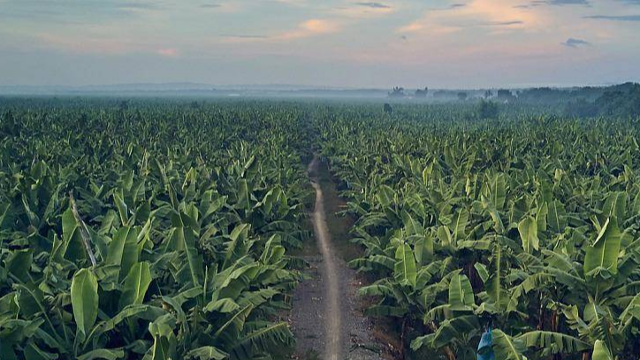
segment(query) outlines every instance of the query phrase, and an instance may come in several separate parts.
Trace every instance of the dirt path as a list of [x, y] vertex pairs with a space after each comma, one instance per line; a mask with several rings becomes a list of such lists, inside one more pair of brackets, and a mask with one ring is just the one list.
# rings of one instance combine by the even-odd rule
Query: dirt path
[[362, 314], [356, 291], [360, 284], [354, 271], [348, 267], [342, 258], [338, 255], [331, 238], [331, 233], [328, 227], [325, 209], [325, 195], [323, 191], [323, 184], [320, 180], [320, 161], [315, 155], [308, 167], [309, 176], [316, 195], [315, 207], [311, 217], [313, 224], [318, 254], [302, 256], [311, 266], [307, 274], [310, 278], [299, 285], [294, 293], [291, 317], [291, 325], [297, 340], [296, 353], [293, 358], [305, 360], [371, 360], [383, 358], [373, 338], [373, 330], [370, 321]]
[[[324, 357], [328, 360], [338, 360], [341, 348], [341, 318], [342, 318], [339, 295], [338, 278], [334, 254], [331, 244], [325, 217], [323, 193], [317, 178], [312, 178], [312, 185], [316, 192], [316, 200], [313, 215], [313, 220], [314, 230], [320, 251], [323, 258], [323, 267], [322, 274], [324, 279], [326, 279], [326, 288], [327, 298], [325, 304], [325, 316], [326, 330], [325, 337], [326, 343]], [[309, 174], [317, 174], [318, 162], [317, 154], [315, 155], [312, 161], [309, 165]]]

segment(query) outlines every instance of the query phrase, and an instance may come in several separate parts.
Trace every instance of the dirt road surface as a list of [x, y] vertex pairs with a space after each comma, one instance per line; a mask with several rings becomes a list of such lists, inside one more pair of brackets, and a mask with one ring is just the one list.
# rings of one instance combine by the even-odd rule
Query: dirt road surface
[[316, 195], [315, 207], [311, 215], [318, 251], [318, 256], [302, 256], [311, 265], [308, 273], [310, 279], [301, 283], [294, 294], [293, 301], [293, 310], [291, 316], [292, 328], [297, 338], [296, 353], [293, 358], [304, 360], [314, 360], [318, 359], [329, 360], [371, 360], [383, 358], [373, 339], [373, 328], [370, 321], [362, 314], [356, 291], [360, 284], [355, 272], [347, 266], [342, 258], [337, 254], [332, 242], [326, 219], [324, 194], [319, 178], [319, 159], [315, 155], [308, 167], [309, 176]]

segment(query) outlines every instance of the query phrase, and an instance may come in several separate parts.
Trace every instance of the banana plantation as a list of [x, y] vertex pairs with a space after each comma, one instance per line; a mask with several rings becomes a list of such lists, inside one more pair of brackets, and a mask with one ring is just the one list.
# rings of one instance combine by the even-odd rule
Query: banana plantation
[[349, 201], [346, 212], [358, 220], [352, 230], [354, 241], [364, 248], [363, 256], [350, 264], [377, 280], [359, 290], [360, 295], [376, 299], [366, 315], [397, 318], [399, 334], [417, 358], [518, 360], [523, 359], [637, 359], [640, 355], [640, 242], [637, 235], [640, 223], [640, 184], [636, 178], [640, 164], [637, 119], [562, 119], [551, 116], [514, 115], [504, 120], [463, 120], [448, 109], [428, 113], [413, 111], [390, 118], [355, 109], [317, 113], [315, 124], [320, 150], [343, 185], [343, 194]]
[[522, 360], [527, 359], [638, 360], [640, 349], [640, 118], [569, 118], [509, 104], [496, 119], [478, 119], [467, 104], [395, 105], [392, 113], [384, 111], [382, 104], [329, 102], [138, 100], [124, 102], [113, 99], [13, 99], [0, 99], [0, 360], [185, 359], [285, 359], [296, 340], [286, 319], [295, 287], [303, 280], [305, 263], [293, 252], [314, 238], [308, 218], [315, 196], [305, 168], [315, 153], [329, 168], [346, 206], [340, 215], [354, 219], [350, 234], [360, 256], [348, 263], [367, 279], [358, 290], [361, 300], [370, 304], [363, 316], [387, 319], [401, 345], [399, 357], [410, 359], [471, 359]]
[[0, 360], [27, 359], [267, 359], [275, 350], [294, 341], [287, 323], [280, 320], [279, 311], [287, 307], [287, 295], [300, 279], [295, 260], [287, 255], [287, 249], [297, 246], [309, 233], [301, 227], [309, 191], [302, 161], [308, 148], [303, 127], [296, 124], [300, 115], [295, 109], [266, 106], [218, 106], [202, 109], [183, 106], [144, 104], [128, 110], [116, 104], [87, 102], [15, 105], [1, 117], [0, 172]]

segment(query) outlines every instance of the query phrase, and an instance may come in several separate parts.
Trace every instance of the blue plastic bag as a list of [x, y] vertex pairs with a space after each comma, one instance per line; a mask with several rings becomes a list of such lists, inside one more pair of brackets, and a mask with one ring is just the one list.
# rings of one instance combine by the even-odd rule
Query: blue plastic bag
[[483, 334], [479, 343], [477, 350], [477, 360], [495, 360], [495, 355], [493, 349], [492, 331], [489, 327]]

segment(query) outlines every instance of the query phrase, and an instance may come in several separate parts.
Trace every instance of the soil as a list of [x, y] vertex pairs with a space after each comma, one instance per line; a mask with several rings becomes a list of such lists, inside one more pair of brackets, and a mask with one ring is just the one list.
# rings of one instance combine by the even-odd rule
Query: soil
[[[325, 207], [334, 212], [337, 194], [332, 181], [326, 181], [326, 169], [322, 169], [318, 158], [315, 154], [307, 170], [316, 194], [315, 207], [311, 215], [317, 247], [317, 253], [306, 251], [302, 258], [310, 264], [307, 274], [310, 280], [303, 281], [297, 288], [293, 296], [293, 308], [291, 314], [291, 327], [297, 339], [296, 349], [292, 359], [309, 360], [363, 360], [388, 359], [388, 349], [376, 336], [373, 324], [362, 312], [363, 304], [357, 294], [357, 290], [362, 284], [355, 271], [349, 268], [343, 258], [345, 248], [354, 246], [341, 244], [337, 250], [331, 237], [336, 234], [342, 242], [346, 243], [345, 239], [347, 230], [335, 224], [334, 213], [329, 213], [330, 221], [328, 222]], [[347, 252], [346, 257], [351, 257]]]

